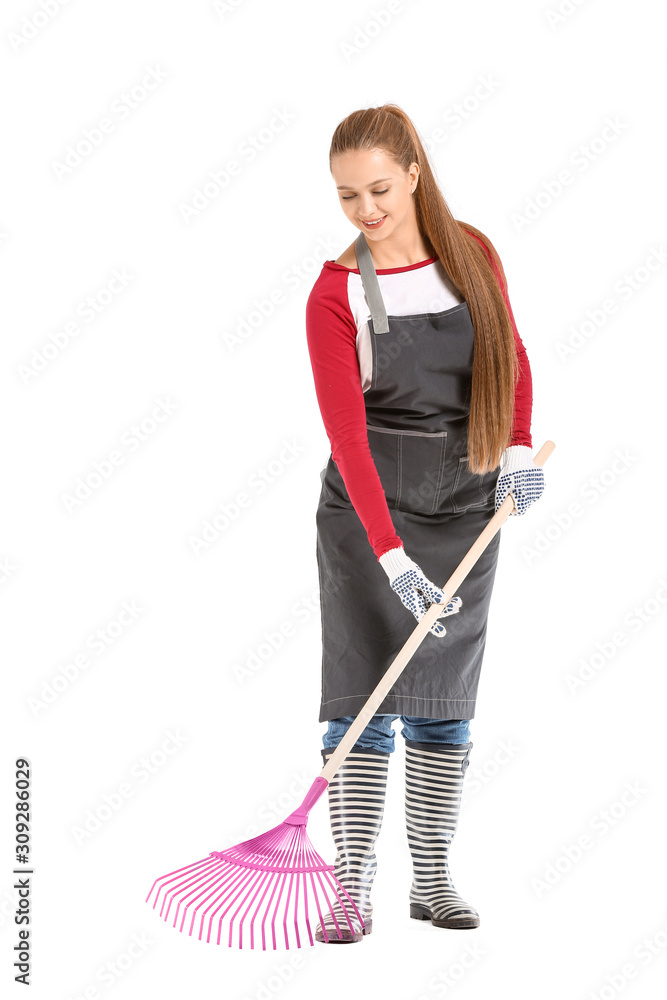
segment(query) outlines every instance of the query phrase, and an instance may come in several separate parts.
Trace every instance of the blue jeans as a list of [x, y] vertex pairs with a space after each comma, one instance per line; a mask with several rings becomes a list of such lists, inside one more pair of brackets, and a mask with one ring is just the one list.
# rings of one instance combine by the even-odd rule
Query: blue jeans
[[[401, 733], [405, 739], [416, 742], [462, 744], [470, 742], [469, 720], [443, 720], [400, 715], [402, 726]], [[392, 722], [400, 716], [387, 714], [374, 715], [358, 739], [354, 748], [371, 748], [382, 752], [391, 753], [395, 750]], [[328, 721], [328, 729], [322, 736], [323, 748], [336, 747], [351, 724], [355, 716], [345, 716]]]

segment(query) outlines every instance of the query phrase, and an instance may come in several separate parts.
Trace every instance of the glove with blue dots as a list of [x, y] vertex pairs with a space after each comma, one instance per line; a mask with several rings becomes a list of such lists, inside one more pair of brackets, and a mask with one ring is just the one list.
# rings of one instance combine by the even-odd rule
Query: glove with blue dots
[[[445, 596], [444, 591], [426, 578], [418, 565], [406, 555], [403, 546], [386, 551], [378, 560], [389, 577], [391, 588], [397, 593], [405, 607], [414, 614], [415, 618], [419, 621], [433, 603], [444, 604]], [[446, 634], [446, 629], [439, 621], [439, 619], [458, 612], [462, 602], [459, 597], [454, 597], [443, 609], [428, 630], [440, 638]]]
[[510, 514], [522, 515], [532, 503], [540, 497], [544, 489], [544, 473], [542, 468], [534, 464], [532, 457], [532, 451], [530, 447], [516, 445], [508, 447], [503, 454], [495, 494], [495, 512], [499, 509], [508, 494], [512, 495], [515, 505]]

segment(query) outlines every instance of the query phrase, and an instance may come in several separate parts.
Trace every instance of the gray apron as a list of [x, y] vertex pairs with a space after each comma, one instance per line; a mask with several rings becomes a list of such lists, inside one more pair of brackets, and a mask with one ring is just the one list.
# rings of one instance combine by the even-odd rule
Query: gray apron
[[[467, 434], [472, 377], [474, 330], [466, 302], [440, 312], [387, 317], [370, 251], [363, 232], [354, 245], [369, 313], [372, 352], [372, 382], [364, 394], [369, 447], [385, 493], [392, 521], [407, 554], [437, 586], [442, 586], [494, 514], [494, 495], [499, 468], [482, 475], [471, 473], [467, 465]], [[317, 547], [322, 629], [322, 690], [319, 721], [357, 714], [417, 623], [396, 595], [367, 538], [332, 455], [320, 475], [322, 486], [316, 513]], [[443, 620], [448, 633], [442, 639], [429, 632], [376, 712], [439, 719], [468, 719], [473, 718], [486, 637], [487, 614], [494, 581], [501, 532], [497, 533], [456, 593], [463, 599], [460, 612]]]

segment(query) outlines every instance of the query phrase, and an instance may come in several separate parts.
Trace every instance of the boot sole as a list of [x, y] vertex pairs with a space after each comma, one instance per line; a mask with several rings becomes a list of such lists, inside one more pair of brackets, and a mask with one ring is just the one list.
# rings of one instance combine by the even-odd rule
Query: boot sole
[[340, 938], [335, 935], [335, 928], [333, 934], [330, 934], [328, 941], [325, 941], [323, 936], [320, 930], [316, 931], [315, 940], [324, 944], [340, 944], [355, 943], [361, 941], [364, 936], [372, 932], [372, 918], [366, 922], [362, 931], [358, 932], [351, 936]]
[[416, 904], [410, 904], [410, 917], [414, 919], [423, 920], [430, 920], [434, 926], [452, 929], [472, 929], [478, 927], [480, 923], [479, 918], [469, 917], [451, 918], [443, 920], [432, 917], [432, 911], [427, 907]]

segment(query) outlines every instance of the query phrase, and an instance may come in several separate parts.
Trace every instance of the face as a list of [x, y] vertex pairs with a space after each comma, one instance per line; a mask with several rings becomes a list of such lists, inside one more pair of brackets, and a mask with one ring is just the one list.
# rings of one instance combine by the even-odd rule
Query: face
[[[347, 217], [357, 229], [364, 231], [371, 240], [382, 240], [416, 223], [416, 214], [411, 189], [416, 186], [419, 170], [417, 163], [412, 164], [406, 173], [394, 160], [381, 150], [356, 150], [335, 156], [332, 160], [331, 172], [336, 185], [341, 206]], [[377, 220], [383, 220], [376, 225], [367, 224]]]

